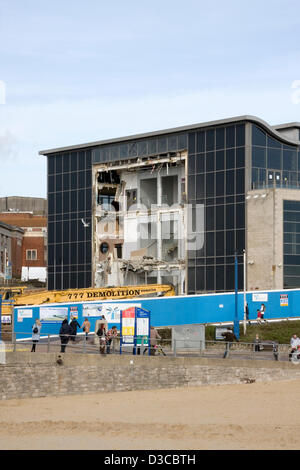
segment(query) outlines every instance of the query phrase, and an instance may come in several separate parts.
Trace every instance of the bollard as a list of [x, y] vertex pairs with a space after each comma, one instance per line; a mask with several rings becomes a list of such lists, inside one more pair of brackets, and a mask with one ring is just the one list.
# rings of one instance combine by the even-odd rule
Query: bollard
[[16, 334], [14, 331], [13, 336], [13, 352], [16, 352]]
[[83, 348], [83, 352], [85, 355], [86, 351], [86, 335], [84, 335]]
[[51, 352], [50, 351], [50, 336], [48, 333], [47, 344], [47, 353]]
[[178, 356], [177, 355], [176, 346], [176, 339], [174, 339], [174, 357]]

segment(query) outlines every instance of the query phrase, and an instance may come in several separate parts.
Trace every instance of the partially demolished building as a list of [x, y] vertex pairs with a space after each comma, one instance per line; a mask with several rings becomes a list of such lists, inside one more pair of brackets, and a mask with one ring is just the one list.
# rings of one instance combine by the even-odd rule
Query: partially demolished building
[[[245, 116], [224, 120], [44, 151], [39, 153], [48, 156], [48, 289], [172, 283], [178, 294], [189, 294], [230, 291], [234, 289], [234, 257], [237, 252], [239, 265], [238, 286], [243, 288], [243, 250], [247, 251], [247, 288], [276, 288], [300, 286], [300, 260], [284, 258], [283, 247], [283, 208], [274, 208], [274, 213], [266, 215], [265, 209], [271, 198], [300, 200], [298, 189], [299, 130], [300, 123], [272, 127], [256, 117]], [[265, 231], [255, 227], [255, 220], [263, 220], [267, 217], [271, 226]], [[258, 255], [260, 239], [263, 244], [263, 252]], [[248, 228], [255, 233], [249, 240]], [[294, 189], [293, 193], [283, 193], [288, 189]], [[298, 268], [289, 269], [297, 261]], [[281, 242], [281, 251], [274, 248]], [[274, 225], [280, 220], [280, 230]]]

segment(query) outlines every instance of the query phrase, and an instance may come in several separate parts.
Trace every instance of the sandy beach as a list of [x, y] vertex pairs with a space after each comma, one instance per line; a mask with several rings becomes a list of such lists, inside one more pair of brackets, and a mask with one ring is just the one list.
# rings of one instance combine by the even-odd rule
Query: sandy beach
[[109, 450], [138, 449], [152, 450], [162, 449], [300, 449], [300, 380], [285, 382], [262, 383], [139, 391], [56, 397], [50, 397], [2, 401], [0, 405], [0, 449], [105, 449]]

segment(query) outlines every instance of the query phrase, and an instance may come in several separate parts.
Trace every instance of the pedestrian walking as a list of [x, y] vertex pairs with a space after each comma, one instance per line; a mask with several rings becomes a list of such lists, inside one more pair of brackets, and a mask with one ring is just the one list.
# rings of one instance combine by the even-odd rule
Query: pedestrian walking
[[71, 317], [70, 327], [71, 329], [71, 335], [70, 337], [71, 341], [75, 342], [76, 341], [77, 329], [78, 328], [80, 329], [81, 327], [76, 318], [72, 316]]
[[66, 319], [64, 320], [63, 320], [59, 333], [60, 338], [61, 342], [61, 353], [65, 353], [66, 345], [68, 344], [71, 332], [72, 331], [69, 324], [67, 319]]
[[97, 331], [97, 335], [99, 338], [100, 350], [100, 354], [105, 354], [105, 350], [107, 342], [107, 332], [104, 323], [101, 323], [98, 330]]
[[262, 350], [263, 348], [261, 344], [261, 341], [258, 334], [257, 333], [254, 341], [254, 346], [255, 352], [258, 352]]
[[248, 324], [250, 324], [249, 317], [249, 307], [247, 302], [246, 301], [245, 309], [246, 317], [247, 322], [248, 320]]
[[161, 338], [161, 337], [157, 331], [153, 326], [151, 326], [150, 331], [150, 355], [155, 355], [157, 344], [157, 340], [160, 340]]
[[83, 332], [85, 333], [86, 341], [88, 338], [88, 333], [89, 335], [91, 325], [88, 319], [86, 318], [85, 318], [83, 323], [82, 326]]
[[261, 317], [262, 313], [261, 315], [261, 310], [259, 309], [257, 309], [257, 323], [260, 324], [261, 324]]
[[261, 306], [260, 310], [261, 314], [261, 320], [264, 320], [264, 316], [266, 309], [266, 307], [264, 303], [262, 303]]
[[32, 347], [31, 352], [35, 352], [36, 350], [36, 344], [39, 342], [40, 338], [41, 327], [41, 323], [39, 319], [36, 319], [34, 324], [32, 327]]
[[111, 354], [110, 353], [111, 344], [113, 341], [117, 336], [118, 335], [117, 328], [118, 327], [114, 326], [108, 331], [107, 336], [107, 354]]

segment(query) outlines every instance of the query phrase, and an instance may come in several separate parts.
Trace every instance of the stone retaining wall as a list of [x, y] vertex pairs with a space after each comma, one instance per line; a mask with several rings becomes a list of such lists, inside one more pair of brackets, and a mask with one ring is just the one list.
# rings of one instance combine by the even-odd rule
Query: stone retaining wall
[[132, 390], [137, 390], [218, 384], [234, 384], [243, 382], [247, 378], [257, 381], [290, 380], [300, 377], [300, 366], [289, 363], [227, 359], [181, 358], [117, 356], [108, 356], [72, 354], [63, 354], [63, 365], [57, 364], [57, 354], [26, 353], [7, 353], [6, 358], [6, 365], [0, 365], [0, 399], [6, 399], [93, 393]]

